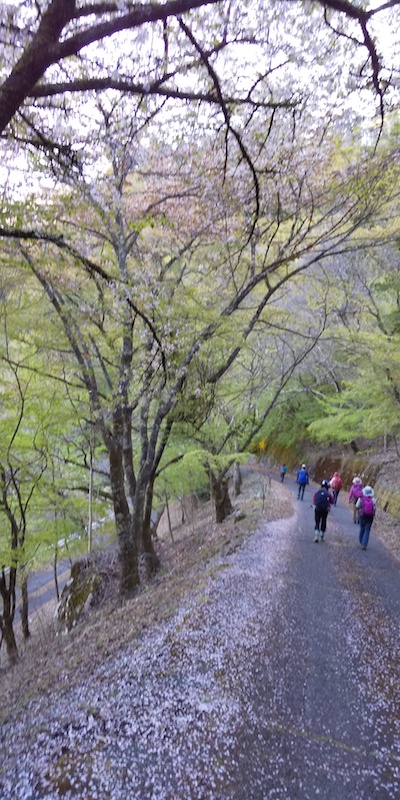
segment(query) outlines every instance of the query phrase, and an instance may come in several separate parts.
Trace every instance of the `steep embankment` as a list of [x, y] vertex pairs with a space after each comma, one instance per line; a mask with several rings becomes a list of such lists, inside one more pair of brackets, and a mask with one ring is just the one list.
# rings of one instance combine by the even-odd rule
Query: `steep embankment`
[[311, 455], [309, 462], [310, 471], [314, 480], [319, 480], [325, 477], [329, 478], [337, 470], [342, 477], [344, 489], [348, 490], [355, 475], [359, 475], [362, 479], [364, 485], [372, 485], [375, 490], [375, 496], [381, 509], [400, 521], [400, 488], [399, 471], [400, 461], [396, 451], [390, 451], [378, 453], [366, 452], [351, 456], [344, 454], [335, 454], [327, 453]]

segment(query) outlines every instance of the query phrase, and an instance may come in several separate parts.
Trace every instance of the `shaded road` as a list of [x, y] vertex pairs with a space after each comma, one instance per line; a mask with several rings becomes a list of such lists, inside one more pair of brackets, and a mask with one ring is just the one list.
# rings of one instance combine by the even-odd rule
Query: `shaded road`
[[[28, 583], [29, 617], [37, 612], [48, 602], [57, 600], [56, 590], [54, 576], [54, 571], [51, 567], [42, 571], [29, 576]], [[66, 558], [58, 563], [57, 568], [58, 588], [61, 595], [62, 590], [70, 575], [70, 560]], [[19, 588], [17, 588], [16, 596], [17, 612], [19, 615], [21, 609]], [[0, 597], [0, 611], [4, 608]]]
[[284, 485], [293, 491], [297, 519], [293, 525], [290, 561], [283, 566], [285, 580], [270, 628], [265, 631], [264, 647], [251, 667], [254, 692], [243, 719], [233, 797], [260, 800], [267, 798], [354, 800], [382, 800], [400, 798], [400, 582], [399, 565], [371, 531], [369, 550], [363, 552], [358, 542], [358, 525], [354, 525], [344, 489], [329, 515], [325, 543], [313, 542], [314, 514], [310, 505], [316, 484], [306, 488], [304, 501], [297, 500], [297, 486], [289, 476]]
[[[36, 612], [45, 604], [50, 601], [57, 600], [53, 568], [49, 568], [30, 576], [28, 580], [29, 604], [29, 613], [32, 614]], [[70, 560], [66, 558], [60, 561], [57, 566], [57, 570], [58, 586], [60, 594], [70, 575]]]

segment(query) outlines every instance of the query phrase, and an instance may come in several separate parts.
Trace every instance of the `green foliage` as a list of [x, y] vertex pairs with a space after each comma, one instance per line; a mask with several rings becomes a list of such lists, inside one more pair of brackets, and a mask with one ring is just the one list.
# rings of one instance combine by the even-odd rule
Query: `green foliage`
[[370, 355], [364, 355], [357, 364], [356, 378], [354, 382], [345, 382], [341, 394], [331, 395], [321, 402], [324, 412], [324, 417], [311, 423], [308, 427], [309, 434], [318, 441], [340, 441], [347, 444], [358, 437], [373, 439], [386, 434], [398, 434], [400, 430], [399, 414], [400, 406], [400, 373], [399, 342], [392, 342], [393, 348], [385, 342], [384, 354], [379, 345], [376, 352], [372, 349]]
[[301, 387], [294, 381], [269, 415], [262, 429], [260, 438], [254, 443], [256, 451], [265, 452], [279, 460], [291, 453], [293, 457], [301, 455], [303, 444], [307, 438], [310, 424], [320, 417], [323, 418], [324, 413], [320, 403], [313, 393], [305, 388]]
[[169, 447], [165, 457], [165, 464], [161, 471], [156, 483], [156, 494], [160, 501], [166, 496], [171, 497], [182, 496], [194, 491], [198, 494], [208, 489], [210, 471], [217, 475], [225, 471], [235, 462], [243, 464], [249, 460], [249, 452], [235, 453], [227, 453], [216, 455], [207, 450], [198, 448], [190, 449], [190, 440], [185, 440], [179, 449], [181, 455], [178, 460], [172, 463], [178, 450], [173, 447]]
[[[78, 537], [85, 541], [85, 526], [88, 514], [87, 488], [88, 482], [87, 456], [89, 445], [88, 409], [79, 396], [70, 365], [64, 355], [57, 357], [57, 346], [63, 348], [64, 342], [54, 330], [54, 316], [47, 313], [37, 282], [28, 278], [22, 282], [15, 261], [13, 267], [3, 271], [3, 301], [0, 308], [0, 356], [2, 367], [0, 398], [2, 418], [2, 435], [0, 443], [0, 465], [3, 469], [2, 500], [0, 504], [0, 548], [5, 566], [20, 563], [30, 566], [50, 559], [56, 550], [61, 557]], [[94, 501], [94, 514], [104, 516], [104, 503]]]

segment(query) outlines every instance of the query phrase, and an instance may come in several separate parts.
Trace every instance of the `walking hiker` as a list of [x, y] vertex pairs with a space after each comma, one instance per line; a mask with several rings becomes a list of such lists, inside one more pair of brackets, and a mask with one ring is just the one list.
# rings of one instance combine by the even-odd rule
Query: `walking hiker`
[[357, 500], [361, 498], [363, 493], [362, 480], [357, 476], [353, 478], [352, 485], [349, 492], [349, 501], [352, 505], [353, 519], [354, 524], [358, 523], [359, 519], [358, 509], [356, 506]]
[[357, 500], [356, 505], [359, 511], [359, 519], [360, 523], [359, 534], [359, 541], [363, 550], [367, 549], [371, 527], [374, 519], [376, 508], [376, 502], [374, 498], [374, 489], [370, 486], [364, 486], [362, 497]]
[[332, 504], [335, 502], [332, 494], [329, 490], [329, 485], [328, 481], [324, 479], [321, 483], [321, 487], [314, 492], [313, 501], [315, 521], [314, 538], [314, 542], [324, 541], [328, 513]]
[[281, 482], [283, 482], [287, 471], [287, 468], [285, 463], [283, 463], [280, 467], [280, 472]]
[[309, 482], [309, 476], [305, 464], [303, 464], [297, 474], [296, 482], [298, 485], [298, 499], [304, 500], [304, 493], [305, 487]]
[[336, 505], [339, 493], [342, 487], [342, 480], [339, 474], [339, 472], [335, 471], [334, 474], [329, 483], [333, 493], [334, 505]]

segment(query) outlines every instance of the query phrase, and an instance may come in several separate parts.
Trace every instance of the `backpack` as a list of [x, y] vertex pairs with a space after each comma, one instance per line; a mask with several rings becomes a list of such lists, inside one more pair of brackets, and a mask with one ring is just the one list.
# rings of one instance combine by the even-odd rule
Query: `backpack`
[[325, 488], [319, 488], [316, 493], [314, 502], [317, 509], [328, 509], [330, 505], [329, 493]]
[[354, 485], [353, 486], [353, 491], [352, 493], [354, 498], [358, 499], [362, 497], [363, 496], [363, 492], [362, 485], [360, 484], [356, 484]]
[[302, 469], [298, 471], [297, 482], [300, 484], [304, 484], [308, 483], [308, 474], [306, 470]]
[[375, 510], [373, 501], [372, 497], [363, 496], [361, 502], [359, 511], [360, 511], [361, 516], [374, 516]]

